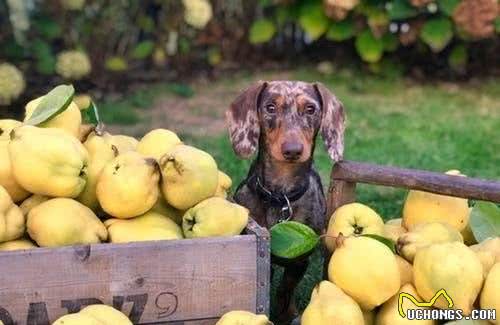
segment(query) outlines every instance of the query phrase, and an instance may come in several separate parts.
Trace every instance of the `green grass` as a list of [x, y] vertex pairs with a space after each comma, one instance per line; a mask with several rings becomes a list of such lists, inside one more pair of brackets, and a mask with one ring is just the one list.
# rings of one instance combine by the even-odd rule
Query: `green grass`
[[108, 124], [133, 125], [142, 122], [141, 110], [147, 109], [153, 106], [156, 98], [163, 94], [168, 93], [181, 97], [190, 97], [194, 94], [192, 90], [188, 85], [173, 83], [164, 83], [146, 87], [142, 87], [133, 91], [125, 97], [118, 99], [105, 100], [97, 104], [98, 106], [101, 120]]
[[[459, 85], [438, 83], [434, 84], [416, 84], [399, 78], [383, 79], [350, 70], [340, 70], [332, 76], [326, 78], [317, 74], [310, 69], [303, 69], [292, 72], [292, 78], [310, 81], [320, 80], [340, 98], [346, 108], [348, 125], [345, 137], [345, 159], [379, 164], [444, 172], [450, 169], [459, 169], [469, 176], [500, 180], [500, 83], [498, 79]], [[227, 172], [233, 179], [234, 188], [246, 175], [250, 162], [239, 159], [234, 155], [225, 131], [221, 136], [196, 138], [181, 134], [185, 142], [194, 144], [214, 155], [221, 169]], [[386, 219], [399, 217], [406, 192], [399, 189], [362, 185], [357, 190], [358, 200], [371, 206]], [[311, 289], [321, 278], [321, 257], [317, 252], [312, 258], [310, 268], [299, 288], [298, 297], [299, 304], [303, 309], [309, 300]], [[315, 154], [315, 163], [326, 187], [332, 164], [320, 144]], [[226, 84], [228, 88], [232, 88], [232, 82]], [[248, 75], [242, 74], [241, 78], [247, 79]]]

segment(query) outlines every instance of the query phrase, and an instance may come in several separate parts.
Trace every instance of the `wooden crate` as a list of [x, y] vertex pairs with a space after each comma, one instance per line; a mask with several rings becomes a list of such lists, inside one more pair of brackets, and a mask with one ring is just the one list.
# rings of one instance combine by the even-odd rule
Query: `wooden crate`
[[227, 311], [239, 309], [268, 314], [269, 310], [270, 252], [268, 231], [251, 220], [244, 235], [234, 237], [194, 239], [118, 244], [106, 244], [75, 246], [52, 249], [44, 248], [0, 253], [0, 320], [6, 325], [46, 325], [65, 314], [76, 312], [83, 306], [96, 303], [103, 303], [111, 305], [127, 314], [134, 324], [214, 324], [219, 317]]
[[375, 165], [350, 161], [343, 161], [336, 164], [332, 170], [330, 187], [328, 193], [328, 216], [331, 216], [334, 211], [339, 207], [345, 204], [354, 202], [356, 199], [355, 191], [357, 183], [362, 183], [417, 190], [452, 196], [500, 203], [500, 182], [478, 179], [474, 178], [453, 176], [439, 173], [417, 170]]

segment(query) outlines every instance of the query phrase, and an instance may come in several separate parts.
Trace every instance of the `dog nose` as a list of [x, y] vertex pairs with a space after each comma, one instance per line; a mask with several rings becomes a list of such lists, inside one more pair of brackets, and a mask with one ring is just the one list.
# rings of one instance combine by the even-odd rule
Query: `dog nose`
[[282, 153], [285, 159], [293, 161], [294, 160], [298, 160], [302, 154], [303, 152], [303, 144], [298, 142], [285, 141], [282, 145], [281, 148]]

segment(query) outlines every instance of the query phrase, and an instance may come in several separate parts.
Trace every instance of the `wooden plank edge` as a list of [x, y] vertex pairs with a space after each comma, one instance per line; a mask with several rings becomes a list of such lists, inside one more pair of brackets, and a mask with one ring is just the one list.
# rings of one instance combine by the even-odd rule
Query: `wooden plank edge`
[[500, 202], [500, 182], [467, 177], [461, 177], [449, 175], [442, 173], [386, 166], [350, 161], [340, 161], [333, 167], [331, 175], [331, 182], [338, 180], [394, 187], [400, 187], [409, 189], [425, 191], [434, 193], [471, 199], [495, 202]]

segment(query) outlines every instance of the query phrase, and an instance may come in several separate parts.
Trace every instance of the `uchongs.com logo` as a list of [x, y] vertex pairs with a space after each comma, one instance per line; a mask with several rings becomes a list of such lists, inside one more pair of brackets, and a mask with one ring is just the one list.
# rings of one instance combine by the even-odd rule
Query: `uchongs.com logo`
[[[423, 301], [423, 302], [418, 301], [413, 295], [402, 291], [399, 295], [398, 305], [398, 309], [400, 316], [409, 320], [463, 320], [461, 319], [470, 320], [496, 320], [496, 309], [483, 309], [473, 310], [470, 315], [465, 316], [463, 310], [459, 309], [451, 309], [455, 306], [453, 300], [448, 294], [445, 289], [441, 289], [427, 302]], [[439, 297], [443, 297], [448, 303], [448, 309], [432, 309], [434, 305]], [[407, 308], [405, 313], [403, 306], [403, 302], [405, 298], [411, 301], [417, 308]]]

